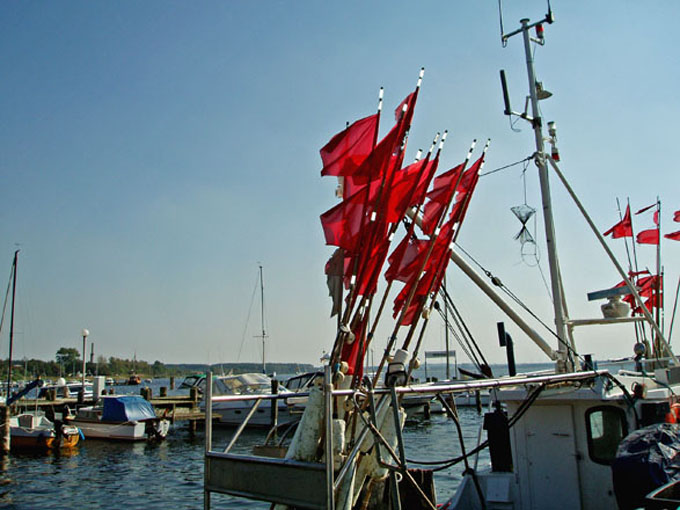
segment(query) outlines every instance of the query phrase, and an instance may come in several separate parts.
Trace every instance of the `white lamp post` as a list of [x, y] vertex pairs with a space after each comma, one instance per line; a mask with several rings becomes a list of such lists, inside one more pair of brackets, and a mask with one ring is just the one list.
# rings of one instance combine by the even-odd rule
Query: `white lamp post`
[[83, 355], [82, 370], [82, 390], [84, 396], [85, 390], [85, 383], [86, 361], [86, 340], [89, 333], [88, 329], [83, 328], [81, 332], [83, 339], [83, 350], [82, 357]]

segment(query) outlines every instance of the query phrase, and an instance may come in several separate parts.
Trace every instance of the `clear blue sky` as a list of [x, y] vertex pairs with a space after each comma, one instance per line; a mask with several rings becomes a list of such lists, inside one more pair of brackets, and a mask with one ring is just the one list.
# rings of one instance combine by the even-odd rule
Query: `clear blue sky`
[[[520, 160], [533, 152], [533, 136], [526, 123], [514, 134], [504, 116], [497, 70], [506, 68], [514, 109], [522, 108], [527, 91], [522, 42], [514, 37], [505, 49], [500, 45], [497, 2], [491, 0], [460, 2], [173, 1], [117, 2], [56, 1], [5, 2], [0, 5], [0, 270], [8, 276], [16, 242], [20, 248], [15, 357], [49, 359], [63, 346], [80, 348], [80, 329], [89, 327], [97, 355], [175, 362], [230, 362], [259, 360], [259, 307], [248, 316], [260, 262], [264, 265], [269, 360], [315, 362], [334, 339], [322, 266], [333, 251], [324, 244], [318, 216], [335, 203], [333, 178], [320, 179], [318, 149], [347, 122], [374, 112], [378, 88], [384, 86], [387, 112], [412, 90], [421, 66], [427, 69], [406, 156], [426, 147], [436, 131], [450, 130], [442, 164], [447, 168], [462, 160], [471, 140], [492, 138], [486, 171]], [[680, 208], [680, 180], [676, 166], [680, 80], [678, 19], [680, 7], [676, 2], [553, 1], [557, 23], [546, 28], [546, 45], [535, 50], [537, 76], [555, 96], [541, 104], [546, 120], [556, 120], [564, 171], [603, 231], [617, 221], [616, 199], [630, 197], [635, 210], [662, 198], [664, 232], [679, 230], [669, 214]], [[514, 236], [520, 226], [508, 208], [525, 202], [520, 166], [481, 179], [459, 242], [550, 322], [551, 307], [538, 269], [523, 263]], [[559, 245], [570, 310], [575, 317], [597, 316], [599, 303], [586, 303], [585, 294], [620, 281], [558, 183], [553, 179]], [[480, 343], [494, 362], [505, 358], [496, 343], [495, 323], [503, 317], [452, 267], [448, 282]], [[578, 350], [602, 357], [630, 354], [633, 334], [627, 329], [616, 333], [600, 330], [580, 341]], [[544, 1], [505, 2], [505, 30], [515, 30], [521, 17], [536, 19], [547, 12]], [[669, 311], [677, 282], [680, 242], [663, 244]], [[543, 361], [542, 353], [510, 325], [521, 361]], [[527, 203], [541, 210], [534, 170], [527, 171]], [[442, 348], [441, 324], [433, 320], [425, 348]], [[641, 263], [653, 266], [653, 248], [641, 247]], [[0, 338], [1, 357], [7, 357], [7, 327]], [[386, 333], [375, 339], [376, 355], [383, 348]], [[613, 241], [616, 254], [625, 257], [622, 241]], [[547, 275], [547, 256], [540, 246], [541, 266]], [[651, 216], [640, 216], [636, 224], [651, 226]], [[543, 240], [541, 222], [535, 236]]]

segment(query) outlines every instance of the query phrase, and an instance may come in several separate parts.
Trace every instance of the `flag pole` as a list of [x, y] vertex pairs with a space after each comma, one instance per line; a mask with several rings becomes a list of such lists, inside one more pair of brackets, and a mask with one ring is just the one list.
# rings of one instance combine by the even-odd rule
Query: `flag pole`
[[672, 352], [663, 334], [660, 330], [654, 319], [640, 297], [636, 287], [630, 280], [602, 236], [571, 187], [555, 161], [548, 156], [547, 160], [550, 164], [572, 199], [595, 235], [608, 256], [623, 279], [639, 305], [644, 316], [654, 330], [663, 346], [668, 352], [670, 357], [676, 365], [680, 365], [680, 361]]
[[[419, 336], [411, 358], [407, 380], [409, 380], [412, 372], [415, 367], [415, 360], [420, 349], [424, 335], [425, 330], [429, 322], [429, 319], [437, 297], [438, 291], [432, 292], [432, 288], [441, 276], [445, 278], [445, 267], [449, 258], [450, 248], [451, 244], [455, 242], [458, 237], [464, 216], [465, 216], [473, 192], [469, 191], [466, 195], [464, 204], [461, 211], [460, 220], [457, 224], [457, 227], [452, 237], [452, 241], [446, 249], [446, 255], [442, 257], [437, 273], [430, 284], [427, 295], [432, 294], [430, 304], [427, 308], [427, 312], [423, 314], [425, 308], [425, 299], [416, 314], [416, 321], [423, 315], [423, 322]], [[485, 156], [490, 144], [490, 139], [488, 139], [483, 150], [482, 157]], [[415, 333], [416, 325], [415, 321], [408, 335]], [[483, 158], [478, 171], [478, 175], [482, 169], [485, 161]], [[447, 357], [448, 355], [448, 345], [447, 347]]]
[[[635, 258], [635, 265], [633, 265], [633, 260], [631, 257], [631, 250], [629, 247], [626, 236], [623, 237], [628, 263], [629, 273], [637, 272], [637, 261]], [[636, 338], [636, 342], [644, 341], [644, 326], [638, 322], [634, 322], [634, 326]], [[617, 196], [616, 201], [620, 221], [623, 221], [624, 217], [621, 211], [619, 198]], [[632, 232], [632, 217], [630, 218], [631, 224], [631, 243], [634, 251], [635, 247], [635, 239]], [[628, 199], [628, 211], [630, 211], [630, 204]]]
[[[342, 324], [347, 324], [353, 312], [358, 292], [359, 275], [365, 266], [365, 262], [368, 258], [370, 249], [377, 233], [374, 227], [368, 232], [369, 238], [363, 253], [358, 253], [351, 279], [352, 281], [347, 301], [346, 313]], [[424, 74], [424, 68], [421, 68], [413, 97], [404, 105], [396, 127], [400, 129], [399, 123], [406, 122], [408, 108], [414, 109]], [[332, 364], [336, 363], [341, 353], [345, 341], [351, 332], [349, 327], [345, 328], [341, 326], [335, 341], [331, 359]], [[376, 200], [375, 210], [380, 210], [382, 216], [385, 211], [381, 208], [386, 175], [382, 172], [381, 181]], [[359, 247], [363, 245], [367, 228], [365, 221], [369, 195], [367, 191], [359, 243]], [[405, 135], [399, 148], [400, 154], [404, 154], [410, 125], [405, 128]], [[357, 313], [362, 312], [367, 296], [363, 296], [357, 308]], [[380, 223], [373, 212], [371, 216], [371, 222], [375, 228]], [[388, 189], [391, 184], [395, 173], [390, 171]], [[390, 165], [391, 159], [383, 164]], [[349, 331], [341, 331], [345, 329]]]
[[[431, 238], [427, 254], [418, 273], [418, 280], [421, 278], [424, 268], [428, 261], [433, 249], [440, 230], [444, 223], [449, 212], [451, 205], [455, 198], [457, 190], [461, 182], [468, 163], [471, 158], [472, 153], [476, 144], [476, 138], [472, 143], [462, 167], [452, 194], [439, 220]], [[423, 308], [424, 301], [417, 310], [407, 336], [402, 345], [402, 350], [407, 350], [409, 346], [416, 326]], [[400, 327], [408, 308], [417, 289], [417, 283], [412, 289], [402, 309], [400, 318], [396, 330]], [[437, 270], [433, 279], [431, 281], [426, 296], [429, 294], [439, 271]]]
[[[332, 367], [337, 361], [336, 351], [338, 347], [338, 343], [343, 335], [344, 335], [343, 326], [349, 318], [350, 304], [349, 298], [351, 297], [352, 289], [352, 285], [350, 281], [350, 289], [347, 298], [347, 305], [344, 311], [342, 309], [342, 303], [345, 299], [342, 299], [342, 285], [341, 288], [340, 312], [338, 313], [337, 324], [337, 331], [333, 346], [329, 358], [329, 365]], [[376, 125], [373, 138], [373, 150], [375, 148], [379, 134], [379, 126], [383, 104], [384, 88], [381, 86], [379, 90], [376, 117]], [[344, 279], [344, 248], [343, 251], [343, 264], [342, 279]], [[344, 198], [344, 188], [342, 195]]]
[[[383, 294], [380, 305], [367, 338], [366, 349], [369, 345], [373, 338], [384, 308], [389, 292], [390, 292], [393, 280], [389, 280], [386, 288]], [[420, 170], [416, 180], [416, 185], [412, 193], [418, 192], [418, 185], [425, 171], [429, 171], [428, 167], [432, 153], [437, 144], [440, 134], [436, 133], [430, 148], [426, 157], [426, 161]], [[439, 157], [448, 132], [444, 130], [435, 159]], [[393, 223], [389, 235], [390, 240], [396, 232], [400, 221]], [[412, 236], [415, 228], [415, 222], [412, 222], [410, 225], [406, 235], [408, 237]], [[383, 357], [388, 356], [394, 342], [389, 340]], [[418, 203], [416, 211], [419, 211], [422, 204]], [[416, 163], [419, 159], [420, 151], [416, 158]], [[424, 190], [427, 190], [427, 182]], [[372, 295], [371, 302], [374, 299]], [[379, 270], [376, 266], [375, 270]], [[385, 362], [381, 361], [381, 365]]]
[[[461, 170], [452, 194], [437, 223], [429, 242], [427, 252], [414, 276], [414, 283], [408, 294], [406, 299], [402, 306], [400, 314], [393, 331], [388, 341], [388, 345], [390, 350], [396, 341], [398, 332], [417, 289], [418, 283], [431, 254], [442, 224], [448, 212], [449, 207], [455, 196], [455, 191], [459, 186], [462, 176], [476, 144], [476, 140], [473, 140], [465, 160], [461, 166]], [[378, 380], [382, 369], [390, 352], [386, 350], [375, 373], [373, 381], [374, 387]], [[411, 332], [402, 345], [402, 349], [405, 350], [409, 347]], [[417, 316], [413, 319], [417, 324]]]
[[[656, 321], [658, 326], [662, 328], [661, 317], [661, 311], [660, 306], [661, 298], [660, 289], [661, 281], [660, 283], [661, 275], [661, 232], [660, 228], [661, 220], [660, 222], [661, 214], [661, 203], [659, 197], [657, 196], [656, 208], [657, 216], [657, 234], [658, 240], [656, 248], [656, 275], [653, 295], [656, 299], [653, 301], [656, 311]], [[655, 349], [657, 349], [657, 358], [663, 357], [663, 353], [658, 339], [655, 339]]]

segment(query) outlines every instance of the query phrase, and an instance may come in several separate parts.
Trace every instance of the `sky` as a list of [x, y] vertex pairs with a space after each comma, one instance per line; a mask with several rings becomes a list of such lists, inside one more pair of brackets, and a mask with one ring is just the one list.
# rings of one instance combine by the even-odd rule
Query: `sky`
[[[336, 203], [334, 178], [321, 178], [319, 149], [347, 123], [375, 112], [379, 87], [385, 87], [385, 112], [391, 112], [414, 87], [421, 66], [425, 74], [405, 157], [412, 161], [418, 148], [427, 149], [434, 133], [449, 130], [440, 170], [461, 162], [472, 140], [491, 140], [485, 172], [520, 161], [535, 151], [529, 124], [504, 117], [498, 69], [506, 70], [513, 110], [522, 110], [528, 91], [523, 44], [519, 36], [500, 43], [498, 3], [492, 0], [449, 2], [201, 1], [92, 2], [74, 1], [3, 2], [0, 8], [0, 273], [9, 276], [13, 253], [19, 247], [14, 358], [53, 359], [59, 347], [82, 347], [81, 328], [89, 329], [96, 356], [180, 363], [244, 362], [261, 360], [258, 266], [263, 265], [267, 360], [316, 364], [333, 343], [335, 329], [322, 268], [334, 249], [325, 245], [318, 216]], [[534, 49], [537, 78], [554, 96], [540, 103], [544, 119], [556, 121], [562, 170], [602, 232], [618, 221], [617, 199], [637, 210], [660, 199], [662, 232], [680, 230], [671, 213], [680, 209], [680, 182], [672, 148], [678, 143], [680, 6], [676, 1], [552, 1], [556, 22], [546, 27], [546, 44]], [[537, 174], [533, 163], [525, 171], [520, 164], [481, 178], [458, 241], [461, 247], [551, 325], [552, 308], [544, 280], [548, 274]], [[551, 178], [558, 249], [570, 315], [575, 318], [599, 317], [599, 302], [588, 302], [585, 293], [610, 287], [621, 280], [554, 174]], [[496, 322], [504, 320], [514, 340], [518, 362], [546, 362], [544, 354], [452, 265], [447, 274], [449, 290], [490, 362], [503, 362], [505, 355], [497, 343]], [[630, 355], [635, 338], [630, 327], [600, 327], [576, 333], [577, 351], [603, 358]], [[523, 257], [515, 236], [521, 227], [509, 208], [526, 203], [539, 211], [528, 227], [537, 240], [537, 257]], [[668, 329], [679, 271], [680, 242], [662, 242]], [[503, 2], [505, 32], [517, 30], [520, 18], [540, 19], [548, 9], [543, 1]], [[423, 349], [443, 349], [443, 325], [432, 319]], [[386, 316], [372, 346], [378, 358], [393, 322]], [[638, 250], [639, 264], [655, 269], [655, 249], [642, 245]], [[651, 212], [634, 217], [636, 230], [653, 226]], [[0, 335], [0, 358], [8, 355], [8, 322]], [[626, 261], [624, 242], [608, 241], [617, 256]], [[389, 114], [383, 116], [381, 135], [389, 129]]]

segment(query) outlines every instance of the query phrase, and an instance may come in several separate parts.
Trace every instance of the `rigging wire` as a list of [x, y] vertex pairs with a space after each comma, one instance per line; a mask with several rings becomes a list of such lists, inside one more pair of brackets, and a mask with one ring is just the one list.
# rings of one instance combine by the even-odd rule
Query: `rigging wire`
[[486, 176], [506, 169], [517, 165], [531, 160], [532, 158], [533, 160], [533, 155], [532, 155], [518, 161], [498, 168], [482, 173], [479, 174], [480, 177]]
[[498, 287], [511, 299], [520, 307], [539, 323], [550, 333], [554, 336], [561, 345], [566, 348], [570, 354], [575, 356], [582, 361], [585, 362], [584, 358], [566, 341], [564, 340], [527, 306], [522, 300], [503, 284], [501, 280], [485, 268], [461, 246], [457, 243], [455, 243], [456, 247], [462, 251], [473, 263], [477, 265], [484, 274], [490, 279], [493, 284]]
[[237, 360], [239, 362], [242, 351], [243, 346], [245, 342], [245, 338], [247, 330], [250, 320], [251, 313], [258, 286], [259, 278], [259, 272], [256, 277], [254, 288], [250, 303], [246, 320], [243, 331], [241, 342], [238, 353]]

